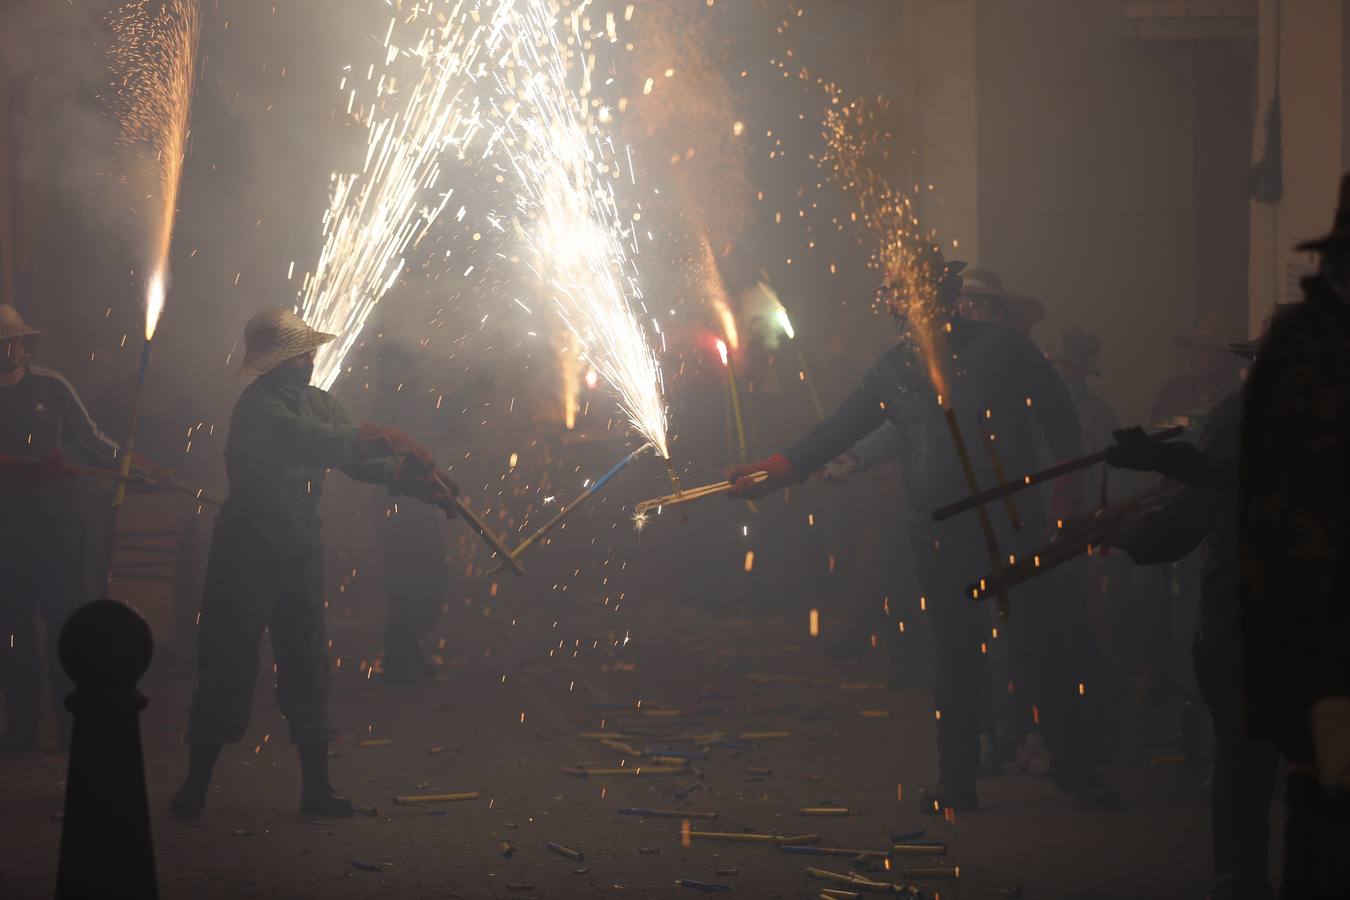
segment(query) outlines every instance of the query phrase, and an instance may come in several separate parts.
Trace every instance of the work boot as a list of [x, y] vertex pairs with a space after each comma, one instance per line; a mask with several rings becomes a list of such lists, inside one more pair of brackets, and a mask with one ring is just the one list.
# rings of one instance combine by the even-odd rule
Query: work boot
[[1094, 770], [1089, 768], [1073, 774], [1051, 773], [1051, 782], [1058, 790], [1071, 795], [1077, 800], [1081, 808], [1092, 811], [1116, 811], [1124, 808], [1119, 796]]
[[300, 809], [302, 814], [334, 818], [351, 817], [354, 809], [350, 800], [339, 795], [330, 783], [328, 773], [328, 750], [326, 742], [297, 745], [302, 769], [302, 795]]
[[954, 785], [940, 784], [934, 789], [921, 789], [919, 800], [919, 813], [926, 815], [944, 815], [946, 810], [950, 809], [958, 813], [969, 812], [980, 808], [974, 782], [966, 784]]
[[187, 777], [170, 802], [170, 813], [177, 818], [197, 818], [204, 806], [214, 766], [221, 750], [221, 745], [193, 743], [190, 748], [189, 769]]

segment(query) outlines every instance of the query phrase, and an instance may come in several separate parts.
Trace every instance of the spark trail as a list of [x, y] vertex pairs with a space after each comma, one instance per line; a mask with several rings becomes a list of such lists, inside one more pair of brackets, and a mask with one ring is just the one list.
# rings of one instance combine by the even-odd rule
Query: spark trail
[[[510, 33], [510, 65], [494, 72], [499, 129], [487, 152], [503, 151], [516, 188], [514, 225], [537, 274], [550, 290], [556, 311], [576, 338], [581, 355], [617, 393], [618, 402], [633, 427], [668, 460], [667, 417], [661, 371], [643, 320], [658, 328], [644, 306], [635, 260], [638, 245], [634, 226], [624, 222], [615, 199], [613, 183], [624, 175], [619, 152], [602, 124], [610, 117], [604, 108], [598, 117], [588, 116], [593, 57], [588, 53], [569, 51], [559, 37], [559, 21], [547, 0], [519, 0], [504, 29]], [[584, 46], [580, 8], [562, 20], [570, 26], [573, 47]], [[576, 57], [575, 70], [569, 73], [566, 61], [570, 54]]]
[[[315, 384], [330, 389], [370, 314], [408, 266], [407, 252], [418, 244], [451, 201], [454, 188], [446, 186], [449, 158], [464, 160], [467, 148], [483, 126], [471, 84], [499, 51], [514, 7], [509, 1], [495, 5], [460, 0], [440, 7], [434, 3], [423, 6], [418, 17], [430, 23], [409, 47], [400, 47], [393, 38], [400, 20], [391, 18], [384, 40], [383, 65], [370, 65], [363, 85], [375, 94], [358, 116], [366, 128], [366, 151], [361, 172], [332, 174], [329, 206], [322, 218], [323, 243], [314, 271], [304, 276], [297, 313], [312, 327], [339, 335], [337, 340], [320, 349], [316, 362]], [[342, 79], [350, 110], [356, 103], [358, 88], [347, 83], [363, 76], [359, 71]], [[400, 88], [399, 67], [411, 68], [410, 84]]]
[[145, 341], [152, 339], [164, 306], [168, 275], [168, 261], [182, 167], [189, 133], [190, 108], [195, 82], [196, 58], [200, 34], [200, 13], [194, 0], [165, 0], [153, 14], [147, 0], [141, 0], [115, 9], [108, 18], [115, 36], [108, 53], [113, 77], [111, 103], [121, 125], [119, 143], [130, 147], [145, 146], [153, 153], [159, 204], [152, 234], [146, 268], [148, 275], [145, 320]]

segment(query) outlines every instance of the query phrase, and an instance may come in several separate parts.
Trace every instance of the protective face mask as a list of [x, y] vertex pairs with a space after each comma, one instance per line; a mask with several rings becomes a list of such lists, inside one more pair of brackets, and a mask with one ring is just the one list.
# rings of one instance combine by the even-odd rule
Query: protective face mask
[[293, 400], [298, 398], [302, 392], [309, 384], [313, 375], [314, 367], [312, 363], [299, 367], [286, 367], [275, 369], [267, 374], [265, 378], [286, 397]]

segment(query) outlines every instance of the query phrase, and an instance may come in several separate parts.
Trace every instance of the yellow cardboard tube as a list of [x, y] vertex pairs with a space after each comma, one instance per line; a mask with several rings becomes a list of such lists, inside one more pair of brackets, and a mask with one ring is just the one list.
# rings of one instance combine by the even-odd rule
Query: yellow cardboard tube
[[463, 801], [477, 799], [481, 796], [478, 791], [470, 792], [448, 793], [417, 795], [397, 796], [393, 798], [394, 802], [399, 805], [411, 805], [425, 803], [433, 803]]
[[821, 838], [819, 834], [783, 835], [775, 835], [744, 833], [729, 833], [690, 831], [689, 837], [710, 840], [798, 845], [818, 842]]

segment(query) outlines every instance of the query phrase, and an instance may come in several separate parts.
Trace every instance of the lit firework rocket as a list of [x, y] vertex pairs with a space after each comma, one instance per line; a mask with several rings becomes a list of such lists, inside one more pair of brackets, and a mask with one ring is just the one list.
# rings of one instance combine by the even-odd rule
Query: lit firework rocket
[[[505, 29], [512, 33], [510, 71], [494, 73], [500, 96], [496, 109], [500, 128], [486, 152], [504, 151], [516, 180], [517, 230], [540, 277], [547, 283], [564, 324], [576, 337], [581, 355], [618, 394], [618, 400], [634, 429], [650, 441], [664, 459], [669, 460], [666, 413], [661, 370], [638, 313], [647, 316], [632, 257], [637, 251], [635, 229], [623, 226], [611, 183], [621, 173], [613, 141], [600, 125], [610, 117], [605, 107], [594, 120], [585, 114], [590, 91], [592, 56], [579, 50], [585, 43], [579, 11], [569, 15], [575, 52], [560, 45], [555, 17], [546, 0], [520, 0]], [[571, 88], [565, 60], [576, 56], [580, 89]]]
[[145, 339], [151, 341], [164, 305], [169, 249], [172, 235], [182, 164], [185, 155], [200, 29], [200, 15], [194, 0], [165, 0], [154, 14], [145, 0], [115, 9], [109, 20], [115, 35], [109, 54], [114, 77], [112, 100], [121, 124], [120, 143], [129, 146], [146, 146], [153, 152], [159, 201], [148, 261]]
[[[863, 223], [878, 240], [878, 249], [873, 253], [872, 266], [884, 273], [887, 288], [904, 304], [909, 330], [926, 365], [968, 488], [973, 495], [979, 492], [975, 472], [958, 424], [943, 363], [945, 355], [941, 349], [945, 333], [951, 330], [950, 313], [941, 302], [938, 287], [943, 278], [942, 262], [931, 231], [922, 231], [909, 197], [893, 189], [868, 158], [880, 151], [887, 135], [872, 128], [877, 112], [859, 100], [842, 105], [837, 93], [832, 93], [832, 105], [825, 116], [825, 136], [829, 150], [823, 161], [832, 164], [832, 176], [855, 195]], [[976, 507], [994, 579], [999, 579], [1003, 558], [986, 507]], [[999, 589], [999, 617], [1007, 618], [1007, 591]]]
[[[148, 276], [142, 353], [132, 405], [131, 424], [122, 451], [121, 473], [129, 474], [135, 448], [142, 393], [154, 334], [164, 307], [168, 275], [168, 261], [183, 161], [186, 151], [200, 29], [200, 15], [194, 0], [167, 0], [152, 14], [145, 0], [115, 9], [109, 20], [115, 35], [109, 53], [113, 79], [112, 102], [121, 124], [119, 142], [130, 147], [147, 147], [153, 154], [159, 204], [153, 226], [146, 269]], [[120, 505], [125, 497], [125, 480], [118, 485], [113, 505]]]
[[856, 197], [862, 224], [878, 242], [869, 262], [906, 301], [906, 316], [934, 386], [941, 397], [949, 394], [938, 348], [940, 330], [948, 323], [936, 289], [942, 273], [932, 271], [936, 261], [933, 232], [922, 230], [909, 196], [890, 187], [876, 165], [889, 135], [875, 128], [878, 110], [860, 99], [843, 104], [837, 92], [831, 91], [831, 105], [825, 114], [824, 133], [828, 151], [821, 163], [829, 165], [831, 177]]
[[[330, 389], [372, 310], [399, 278], [408, 263], [404, 254], [418, 243], [451, 201], [453, 189], [442, 186], [447, 151], [460, 158], [481, 126], [477, 105], [467, 92], [473, 76], [499, 52], [504, 24], [515, 14], [509, 1], [491, 9], [459, 0], [435, 16], [440, 21], [424, 29], [413, 46], [401, 49], [392, 42], [397, 20], [391, 19], [384, 38], [383, 69], [372, 64], [365, 73], [350, 73], [342, 79], [350, 113], [356, 105], [357, 87], [347, 82], [363, 76], [375, 95], [370, 107], [357, 112], [368, 133], [363, 170], [354, 174], [333, 174], [329, 207], [323, 217], [323, 245], [313, 273], [305, 275], [298, 312], [312, 327], [339, 335], [338, 339], [320, 349], [316, 359], [315, 384]], [[399, 62], [421, 68], [408, 85], [400, 87], [390, 67]], [[419, 9], [428, 22], [435, 4]]]

